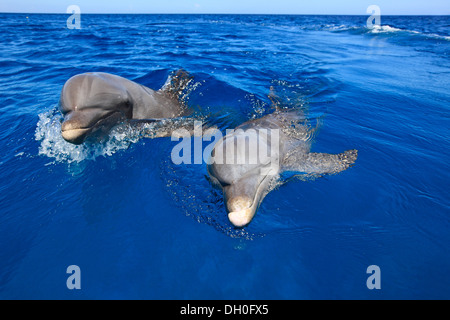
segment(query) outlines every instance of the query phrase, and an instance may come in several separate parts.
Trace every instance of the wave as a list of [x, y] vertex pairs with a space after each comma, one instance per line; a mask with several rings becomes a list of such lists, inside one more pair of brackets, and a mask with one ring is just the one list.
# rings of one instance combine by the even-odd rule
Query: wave
[[398, 28], [392, 27], [388, 25], [374, 25], [373, 28], [367, 28], [370, 30], [367, 32], [372, 33], [383, 33], [402, 32], [408, 32], [420, 34], [419, 33], [418, 31], [413, 31], [405, 30]]
[[366, 28], [368, 29], [367, 33], [377, 34], [384, 33], [391, 33], [395, 34], [400, 33], [414, 35], [421, 36], [427, 38], [442, 40], [450, 41], [450, 36], [446, 36], [430, 33], [425, 33], [413, 30], [403, 29], [394, 27], [387, 25], [383, 25], [379, 26], [375, 25], [372, 29]]
[[400, 34], [414, 36], [418, 36], [432, 39], [450, 41], [450, 36], [445, 36], [432, 33], [426, 33], [418, 31], [399, 28], [388, 25], [374, 25], [372, 29], [365, 26], [358, 26], [336, 25], [327, 25], [323, 26], [323, 30], [334, 32], [349, 32], [355, 34], [385, 34], [390, 35]]
[[301, 32], [322, 32], [341, 33], [359, 36], [373, 36], [389, 38], [396, 40], [400, 38], [406, 42], [411, 40], [432, 42], [435, 41], [439, 43], [450, 41], [450, 37], [447, 33], [447, 31], [439, 32], [443, 28], [430, 31], [417, 26], [417, 30], [414, 24], [408, 28], [407, 24], [397, 25], [393, 24], [375, 25], [371, 28], [366, 27], [365, 19], [360, 21], [340, 21], [325, 23], [327, 24], [315, 22], [308, 24], [302, 21], [298, 24], [288, 25], [274, 25], [266, 26], [274, 30], [295, 34]]

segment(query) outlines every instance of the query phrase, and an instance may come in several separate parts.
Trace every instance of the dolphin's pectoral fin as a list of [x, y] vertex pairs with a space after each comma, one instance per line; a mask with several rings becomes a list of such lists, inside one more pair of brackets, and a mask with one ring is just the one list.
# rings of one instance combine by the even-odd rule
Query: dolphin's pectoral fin
[[283, 166], [283, 171], [295, 171], [314, 175], [335, 174], [345, 170], [354, 164], [357, 158], [358, 150], [352, 149], [339, 154], [315, 153], [309, 153], [300, 158], [295, 157], [295, 153], [289, 156], [285, 159]]

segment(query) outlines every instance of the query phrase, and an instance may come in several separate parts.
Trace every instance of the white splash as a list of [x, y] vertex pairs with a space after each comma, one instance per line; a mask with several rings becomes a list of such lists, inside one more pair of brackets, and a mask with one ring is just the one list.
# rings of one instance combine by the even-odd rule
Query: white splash
[[78, 163], [85, 160], [93, 160], [100, 156], [110, 156], [121, 150], [127, 149], [132, 144], [137, 142], [141, 137], [141, 131], [125, 123], [118, 125], [111, 130], [107, 137], [98, 143], [90, 143], [86, 142], [81, 145], [74, 145], [65, 141], [62, 137], [61, 132], [61, 126], [62, 116], [56, 108], [40, 114], [35, 133], [35, 139], [41, 142], [39, 148], [39, 155], [43, 155], [50, 158], [54, 158], [57, 162]]
[[398, 33], [400, 32], [412, 34], [434, 39], [441, 40], [450, 41], [450, 37], [448, 36], [444, 36], [436, 34], [428, 33], [423, 33], [418, 31], [405, 29], [401, 29], [389, 26], [390, 25], [383, 25], [379, 26], [375, 25], [372, 29], [369, 29], [369, 33], [377, 34], [386, 33], [386, 34], [391, 33]]
[[370, 30], [371, 33], [390, 33], [402, 31], [407, 31], [413, 33], [420, 33], [416, 31], [403, 30], [398, 28], [392, 27], [388, 25], [374, 25]]
[[160, 121], [131, 123], [126, 121], [113, 127], [106, 136], [99, 138], [99, 140], [86, 140], [82, 145], [75, 145], [67, 142], [62, 138], [61, 131], [61, 125], [63, 118], [56, 107], [51, 110], [40, 114], [35, 133], [35, 139], [41, 142], [39, 149], [39, 155], [43, 155], [54, 159], [58, 162], [77, 163], [87, 160], [94, 160], [101, 156], [105, 157], [110, 156], [122, 150], [128, 149], [131, 145], [136, 143], [143, 138], [150, 138], [169, 137], [171, 133], [181, 128], [187, 128], [189, 132], [194, 131], [194, 125], [197, 121], [204, 123], [206, 117], [197, 114], [193, 117], [166, 119], [161, 119]]

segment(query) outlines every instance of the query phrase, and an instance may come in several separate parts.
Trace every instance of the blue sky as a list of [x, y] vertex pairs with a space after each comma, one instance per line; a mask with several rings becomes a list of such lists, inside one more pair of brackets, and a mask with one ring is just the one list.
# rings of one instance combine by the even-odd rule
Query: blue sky
[[68, 5], [78, 5], [83, 13], [231, 13], [296, 14], [355, 14], [366, 15], [366, 8], [373, 4], [380, 6], [382, 15], [394, 14], [419, 15], [438, 14], [450, 15], [450, 0], [326, 0], [307, 1], [303, 0], [158, 0], [79, 0], [0, 0], [0, 12], [53, 13], [65, 13]]

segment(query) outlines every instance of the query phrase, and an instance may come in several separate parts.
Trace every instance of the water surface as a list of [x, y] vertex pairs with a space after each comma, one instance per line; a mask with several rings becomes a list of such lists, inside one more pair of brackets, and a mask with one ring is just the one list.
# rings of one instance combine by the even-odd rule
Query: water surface
[[[0, 290], [0, 298], [129, 299], [337, 299], [450, 298], [449, 206], [448, 185], [449, 141], [450, 17], [382, 17], [382, 27], [366, 29], [366, 16], [167, 15], [82, 15], [81, 30], [69, 30], [66, 26], [67, 15], [1, 14], [0, 55]], [[340, 174], [313, 180], [293, 180], [268, 194], [250, 226], [236, 230], [228, 222], [221, 194], [208, 182], [205, 165], [174, 165], [169, 154], [176, 143], [166, 139], [141, 139], [141, 132], [119, 125], [102, 143], [71, 146], [60, 138], [59, 93], [65, 81], [75, 74], [91, 71], [112, 72], [158, 90], [177, 68], [187, 69], [195, 78], [185, 100], [199, 115], [208, 116], [221, 131], [270, 111], [269, 89], [272, 85], [288, 105], [308, 108], [311, 120], [321, 119], [321, 128], [312, 147], [315, 152], [339, 153], [356, 147], [360, 154], [355, 166]], [[82, 269], [82, 290], [71, 291], [66, 288], [66, 267], [75, 264]], [[366, 267], [377, 264], [381, 270], [381, 290], [368, 290]]]

